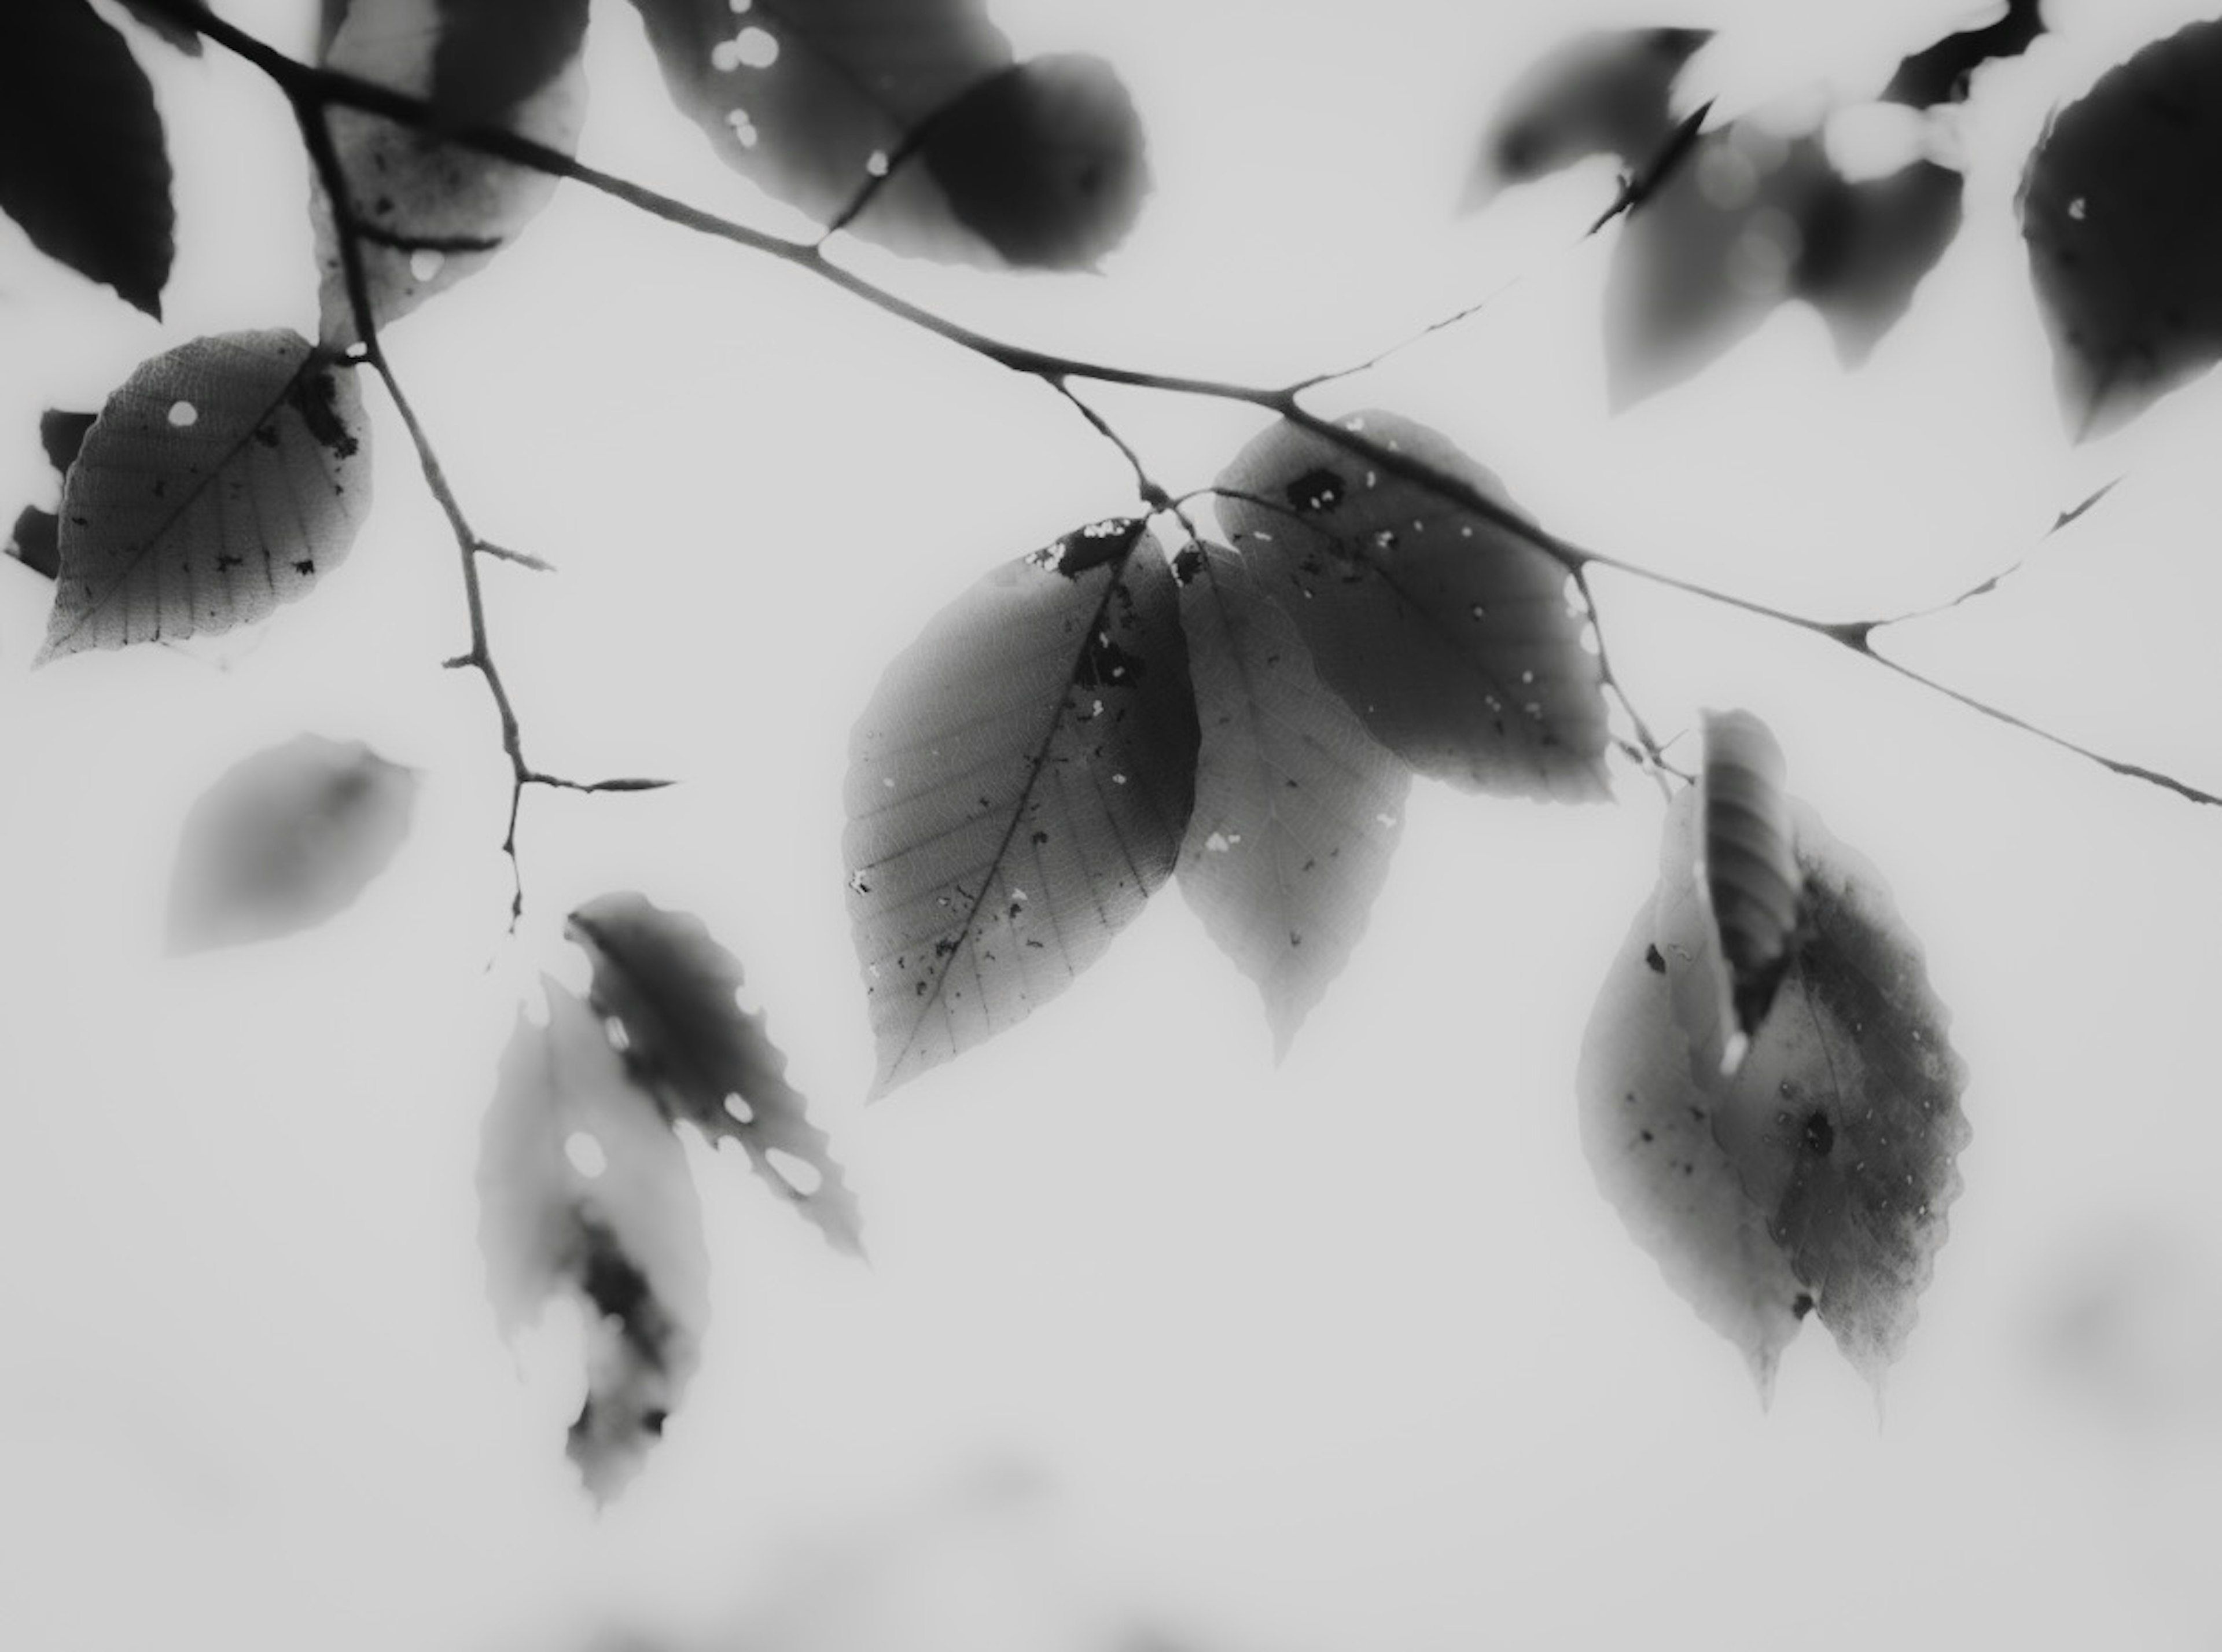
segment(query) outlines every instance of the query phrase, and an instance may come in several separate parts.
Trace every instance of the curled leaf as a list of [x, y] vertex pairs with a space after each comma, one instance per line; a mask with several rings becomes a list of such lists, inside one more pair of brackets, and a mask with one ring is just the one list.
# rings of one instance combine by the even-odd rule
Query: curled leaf
[[696, 917], [661, 908], [635, 892], [599, 895], [570, 914], [566, 932], [587, 952], [594, 966], [589, 1000], [597, 1014], [623, 1026], [626, 1066], [672, 1119], [691, 1121], [713, 1142], [730, 1138], [739, 1142], [761, 1175], [842, 1249], [861, 1254], [858, 1212], [825, 1134], [808, 1122], [804, 1098], [785, 1080], [786, 1057], [770, 1040], [762, 1015], [741, 1010], [742, 966]]
[[1692, 986], [1703, 983], [1704, 1007], [1693, 1016], [1686, 1002], [1678, 1003], [1695, 1053], [1732, 1075], [1765, 1017], [1792, 958], [1804, 878], [1795, 859], [1786, 760], [1770, 730], [1749, 712], [1706, 713], [1703, 767], [1698, 784], [1698, 857], [1695, 873], [1709, 927], [1704, 953], [1716, 967], [1688, 972]]
[[1193, 804], [1198, 732], [1173, 577], [1139, 521], [1097, 523], [993, 571], [939, 615], [884, 675], [852, 737], [847, 786], [849, 909], [879, 1049], [878, 1094], [1007, 1027], [1072, 983], [1171, 874]]

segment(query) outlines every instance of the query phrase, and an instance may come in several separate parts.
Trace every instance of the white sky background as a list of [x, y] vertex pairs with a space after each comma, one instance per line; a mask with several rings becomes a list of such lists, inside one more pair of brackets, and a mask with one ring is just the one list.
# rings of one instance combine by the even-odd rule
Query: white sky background
[[[480, 530], [561, 564], [559, 578], [491, 568], [492, 631], [539, 765], [686, 780], [654, 796], [527, 799], [525, 925], [505, 940], [500, 753], [482, 688], [437, 664], [465, 643], [454, 547], [375, 392], [378, 509], [345, 567], [260, 638], [210, 650], [80, 656], [30, 675], [46, 587], [0, 564], [0, 908], [7, 929], [0, 1171], [0, 1627], [22, 1648], [574, 1648], [604, 1624], [721, 1647], [799, 1586], [798, 1557], [875, 1532], [936, 1546], [880, 1594], [893, 1625], [796, 1645], [1047, 1652], [1138, 1611], [1214, 1652], [1607, 1646], [2214, 1646], [2222, 1636], [2222, 1212], [2213, 1029], [2222, 966], [2222, 815], [2095, 769], [1806, 638], [1605, 574], [1598, 585], [1616, 666], [1662, 734], [1710, 704], [1750, 706], [1782, 736], [1795, 788], [1889, 876], [1972, 1068], [1963, 1197], [1885, 1421], [1815, 1325], [1786, 1358], [1772, 1415], [1596, 1194], [1575, 1127], [1573, 1065], [1593, 995], [1656, 870], [1657, 794], [1628, 776], [1616, 808], [1544, 809], [1416, 786], [1394, 874], [1353, 964], [1277, 1071], [1255, 996], [1171, 889], [1062, 1000], [866, 1113], [872, 1050], [843, 907], [840, 783], [849, 729], [888, 658], [985, 568], [1133, 501], [1122, 462], [1051, 394], [783, 268], [567, 187], [513, 251], [390, 333], [390, 349]], [[2058, 38], [1984, 80], [1964, 233], [1865, 373], [1841, 374], [1816, 318], [1793, 309], [1689, 386], [1607, 418], [1597, 321], [1610, 236], [1566, 250], [1613, 189], [1601, 162], [1459, 220], [1449, 215], [1494, 91], [1577, 20], [1718, 21], [1731, 9], [1240, 0], [1037, 0], [995, 7], [1022, 48], [1094, 48], [1118, 62], [1149, 125], [1158, 192], [1104, 278], [1016, 280], [844, 254], [906, 293], [1007, 337], [1139, 366], [1277, 382], [1366, 352], [1528, 270], [1486, 313], [1316, 404], [1393, 406], [1448, 430], [1569, 538], [1804, 612], [1869, 615], [1943, 598], [2017, 556], [2100, 481], [2129, 479], [2000, 594], [1886, 640], [1905, 658], [2070, 735], [2218, 790], [2217, 379], [2088, 449], [2062, 439], [2010, 198], [2045, 110], [2197, 6], [2053, 0]], [[700, 912], [733, 948], [864, 1198], [874, 1269], [843, 1265], [734, 1162], [700, 1152], [717, 1300], [702, 1371], [646, 1476], [596, 1523], [561, 1454], [569, 1410], [560, 1326], [518, 1375], [482, 1300], [471, 1175], [494, 1060], [533, 973], [583, 974], [557, 936], [572, 904], [614, 886]], [[0, 504], [40, 497], [39, 408], [97, 405], [141, 358], [203, 332], [315, 322], [304, 166], [282, 104], [251, 69], [146, 45], [179, 170], [180, 255], [162, 329], [0, 237]], [[157, 956], [169, 864], [184, 810], [233, 761], [307, 727], [424, 770], [413, 837], [354, 911], [293, 940], [173, 963]], [[755, 223], [796, 232], [669, 110], [629, 7], [597, 6], [587, 159]], [[1745, 76], [1893, 58], [1958, 19], [1950, 0], [1770, 4]], [[1097, 402], [1176, 490], [1205, 482], [1259, 420], [1229, 407], [1109, 392]], [[1057, 1566], [947, 1508], [992, 1462], [1029, 1464], [1055, 1485]], [[2087, 1281], [2118, 1311], [2067, 1353], [2043, 1330]], [[236, 0], [225, 14], [298, 49], [311, 7]]]

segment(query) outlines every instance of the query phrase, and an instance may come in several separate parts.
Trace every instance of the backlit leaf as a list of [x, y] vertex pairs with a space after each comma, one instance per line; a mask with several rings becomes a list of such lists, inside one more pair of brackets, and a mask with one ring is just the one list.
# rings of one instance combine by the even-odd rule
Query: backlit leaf
[[[1604, 797], [1607, 717], [1597, 659], [1580, 645], [1587, 618], [1562, 563], [1531, 542], [1433, 487], [1382, 468], [1319, 433], [1284, 420], [1254, 438], [1220, 477], [1219, 515], [1257, 579], [1293, 618], [1321, 677], [1351, 707], [1373, 737], [1418, 770], [1470, 789], [1571, 801]], [[1501, 502], [1506, 498], [1497, 479], [1438, 433], [1395, 414], [1371, 411], [1345, 423], [1366, 439]]]
[[1565, 40], [1522, 72], [1493, 112], [1468, 189], [1468, 205], [1480, 205], [1505, 186], [1540, 178], [1593, 155], [1610, 154], [1634, 166], [1648, 160], [1665, 143], [1674, 124], [1669, 100], [1674, 80], [1692, 55], [1710, 37], [1709, 31], [1674, 28], [1590, 30]]
[[514, 1337], [560, 1295], [575, 1297], [588, 1323], [587, 1393], [567, 1445], [589, 1492], [600, 1502], [616, 1496], [640, 1468], [694, 1372], [709, 1311], [708, 1266], [699, 1203], [682, 1149], [652, 1100], [631, 1084], [594, 1014], [550, 980], [544, 983], [548, 1024], [537, 1027], [519, 1014], [485, 1121], [477, 1179], [488, 1292], [502, 1334]]
[[371, 504], [367, 430], [355, 375], [287, 330], [221, 335], [196, 340], [143, 363], [107, 403], [68, 474], [62, 495], [60, 579], [41, 662], [85, 650], [216, 633], [266, 618], [281, 603], [298, 599], [343, 560]]
[[2068, 424], [2081, 437], [2106, 434], [2222, 360], [2222, 22], [2202, 22], [2149, 46], [2100, 78], [2087, 97], [2059, 113], [2030, 160], [2018, 202], [2033, 280], [2054, 349], [2056, 385]]
[[407, 833], [417, 783], [416, 772], [389, 762], [360, 742], [342, 743], [304, 734], [249, 757], [226, 772], [194, 805], [185, 824], [171, 888], [168, 932], [173, 953], [278, 937], [311, 927], [346, 909], [390, 864]]
[[[574, 150], [585, 113], [586, 89], [578, 53], [586, 19], [585, 0], [353, 0], [326, 55], [327, 67], [430, 101], [454, 126], [497, 125], [567, 154]], [[374, 323], [383, 327], [477, 270], [518, 235], [551, 198], [557, 179], [533, 169], [485, 155], [363, 111], [334, 106], [327, 115], [358, 233], [367, 295]], [[331, 204], [319, 181], [312, 195], [323, 342], [336, 349], [360, 338]]]
[[11, 0], [0, 7], [0, 205], [40, 250], [113, 289], [128, 302], [157, 318], [174, 253], [172, 172], [150, 84], [122, 38], [82, 0]]
[[59, 572], [58, 518], [53, 513], [35, 506], [26, 506], [20, 512], [12, 527], [5, 552], [40, 575], [53, 580]]
[[1261, 988], [1277, 1052], [1284, 1053], [1303, 1019], [1345, 965], [1386, 876], [1409, 792], [1409, 772], [1318, 678], [1296, 625], [1264, 592], [1242, 558], [1221, 545], [1188, 546], [1174, 559], [1201, 734], [1194, 807], [1177, 868], [1181, 889], [1215, 942]]
[[1198, 734], [1174, 580], [1140, 522], [1101, 522], [994, 570], [938, 616], [886, 672], [852, 737], [847, 788], [850, 912], [879, 1051], [878, 1094], [1000, 1032], [1070, 984], [1172, 872], [1192, 806]]
[[1978, 28], [1955, 32], [1901, 61], [1881, 95], [1882, 99], [1924, 109], [1965, 100], [1974, 72], [1988, 62], [2022, 54], [2044, 30], [2041, 0], [2007, 0], [1997, 18]]
[[587, 952], [594, 967], [589, 1001], [599, 1015], [617, 1020], [625, 1030], [625, 1065], [673, 1119], [690, 1121], [714, 1143], [727, 1137], [740, 1143], [763, 1178], [799, 1208], [837, 1247], [860, 1253], [859, 1215], [825, 1134], [807, 1121], [805, 1099], [785, 1080], [786, 1057], [769, 1039], [761, 1014], [744, 1012], [737, 1001], [743, 982], [740, 963], [691, 914], [664, 910], [637, 893], [612, 893], [588, 902], [570, 914], [566, 932]]
[[1918, 160], [1893, 173], [1855, 181], [1836, 179], [1818, 192], [1803, 221], [1796, 284], [1797, 293], [1815, 305], [1829, 326], [1841, 361], [1856, 367], [1907, 313], [1919, 283], [1934, 269], [1959, 232], [1963, 217], [1964, 179], [1961, 173], [1928, 160]]

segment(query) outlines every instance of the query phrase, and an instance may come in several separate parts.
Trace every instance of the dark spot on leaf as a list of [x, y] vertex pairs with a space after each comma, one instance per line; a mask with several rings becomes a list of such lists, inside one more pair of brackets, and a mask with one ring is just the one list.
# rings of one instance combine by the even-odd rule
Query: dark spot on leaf
[[1203, 568], [1206, 559], [1204, 555], [1196, 546], [1191, 545], [1182, 550], [1173, 559], [1172, 567], [1177, 580], [1183, 585], [1189, 583]]
[[303, 373], [295, 379], [288, 393], [288, 401], [300, 415], [315, 439], [340, 459], [350, 458], [359, 451], [359, 441], [347, 429], [336, 409], [336, 385], [328, 370]]
[[1796, 1296], [1792, 1305], [1792, 1315], [1800, 1321], [1810, 1314], [1815, 1305], [1815, 1299], [1811, 1294], [1800, 1291]]
[[1833, 1126], [1825, 1112], [1817, 1109], [1807, 1116], [1802, 1133], [1802, 1143], [1804, 1147], [1820, 1156], [1827, 1156], [1833, 1149], [1835, 1134]]
[[1285, 493], [1289, 502], [1299, 512], [1309, 513], [1331, 510], [1340, 503], [1345, 494], [1345, 486], [1340, 475], [1331, 469], [1321, 466], [1305, 473], [1286, 486]]
[[1032, 845], [1038, 847], [1047, 844], [1049, 840], [1049, 834], [1045, 832], [1038, 830], [1032, 834], [1031, 840]]
[[297, 574], [305, 577], [313, 575], [317, 569], [313, 559], [301, 559], [294, 561], [292, 564], [293, 569]]
[[1666, 970], [1666, 959], [1654, 944], [1648, 945], [1644, 960], [1647, 967], [1655, 973], [1665, 974]]

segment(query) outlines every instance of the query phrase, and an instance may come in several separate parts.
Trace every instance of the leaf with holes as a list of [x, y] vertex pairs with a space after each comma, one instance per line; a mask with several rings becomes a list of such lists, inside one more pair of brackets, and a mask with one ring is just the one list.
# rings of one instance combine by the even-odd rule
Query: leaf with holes
[[[1377, 410], [1344, 422], [1349, 437], [1376, 450], [1365, 457], [1329, 436], [1284, 420], [1252, 440], [1220, 477], [1219, 515], [1259, 581], [1290, 613], [1323, 677], [1378, 740], [1419, 771], [1469, 789], [1568, 801], [1603, 798], [1607, 723], [1599, 660], [1582, 645], [1587, 619], [1565, 564], [1523, 532], [1497, 479], [1434, 430]], [[1414, 480], [1395, 464], [1417, 466], [1441, 481]]]
[[897, 253], [954, 261], [1058, 268], [1087, 267], [1126, 236], [1148, 184], [1140, 129], [1123, 84], [1095, 58], [1052, 54], [1016, 66], [1009, 44], [976, 0], [763, 0], [738, 16], [727, 0], [636, 0], [674, 102], [706, 132], [720, 157], [771, 194], [823, 223], [839, 224]]
[[202, 337], [143, 363], [109, 400], [66, 479], [60, 511], [59, 584], [41, 663], [75, 652], [221, 632], [261, 619], [304, 595], [345, 558], [371, 503], [368, 430], [355, 374], [287, 330]]
[[1708, 30], [1673, 28], [1592, 30], [1569, 37], [1538, 59], [1505, 91], [1484, 135], [1481, 154], [1467, 186], [1466, 205], [1481, 206], [1507, 186], [1541, 178], [1593, 155], [1610, 154], [1634, 166], [1648, 160], [1666, 142], [1675, 122], [1669, 102], [1674, 81], [1690, 58], [1711, 37]]
[[417, 786], [416, 771], [389, 762], [360, 742], [340, 743], [306, 734], [249, 757], [229, 770], [195, 803], [185, 821], [169, 895], [169, 950], [179, 953], [281, 936], [310, 927], [344, 911], [392, 861], [407, 833]]
[[2056, 386], [2068, 425], [2081, 438], [2109, 433], [2222, 360], [2222, 22], [2203, 22], [2147, 47], [2100, 78], [2086, 97], [2058, 114], [2030, 160], [2018, 205], [2036, 291], [2053, 346]]
[[543, 981], [548, 1022], [537, 1027], [519, 1014], [483, 1126], [478, 1176], [480, 1241], [490, 1298], [502, 1334], [512, 1338], [538, 1318], [551, 1298], [574, 1296], [587, 1319], [587, 1393], [567, 1445], [590, 1493], [605, 1503], [625, 1487], [681, 1400], [696, 1366], [709, 1312], [708, 1265], [700, 1204], [682, 1148], [652, 1100], [631, 1084], [594, 1014], [552, 981]]
[[0, 7], [0, 205], [40, 250], [113, 289], [128, 302], [157, 318], [175, 250], [171, 167], [150, 84], [122, 38], [82, 0], [16, 0]]
[[1704, 762], [1697, 788], [1696, 840], [1687, 855], [1704, 917], [1704, 940], [1690, 969], [1677, 973], [1676, 1012], [1697, 1062], [1710, 1071], [1733, 1075], [1773, 1002], [1796, 947], [1803, 879], [1795, 858], [1786, 759], [1771, 731], [1751, 713], [1734, 711], [1704, 717]]
[[1217, 543], [1189, 545], [1174, 560], [1201, 736], [1194, 807], [1177, 870], [1182, 890], [1215, 942], [1261, 989], [1277, 1053], [1284, 1054], [1302, 1021], [1346, 964], [1386, 876], [1410, 782], [1405, 765], [1371, 738], [1352, 712], [1318, 678], [1299, 632], [1236, 554]]
[[[587, 18], [586, 0], [354, 0], [326, 53], [325, 66], [430, 102], [453, 128], [499, 127], [568, 155], [574, 152], [584, 116], [587, 91], [579, 52]], [[537, 170], [485, 155], [361, 110], [333, 107], [327, 116], [341, 173], [347, 181], [369, 308], [375, 325], [393, 322], [479, 269], [518, 236], [549, 201], [558, 180]], [[312, 194], [323, 342], [336, 349], [357, 342], [360, 334], [333, 210], [320, 178]]]
[[878, 1045], [877, 1095], [975, 1046], [1065, 989], [1172, 873], [1193, 803], [1198, 733], [1174, 579], [1139, 521], [1099, 522], [991, 572], [938, 617], [885, 674], [853, 735], [846, 790], [850, 914]]
[[587, 952], [594, 967], [589, 998], [597, 1014], [622, 1024], [627, 1066], [673, 1119], [691, 1121], [713, 1142], [730, 1138], [740, 1143], [763, 1178], [793, 1203], [839, 1248], [861, 1255], [858, 1211], [825, 1134], [807, 1121], [804, 1098], [785, 1080], [786, 1058], [766, 1032], [763, 1016], [741, 1010], [742, 966], [695, 916], [662, 909], [637, 893], [612, 893], [587, 902], [569, 914], [566, 932]]

